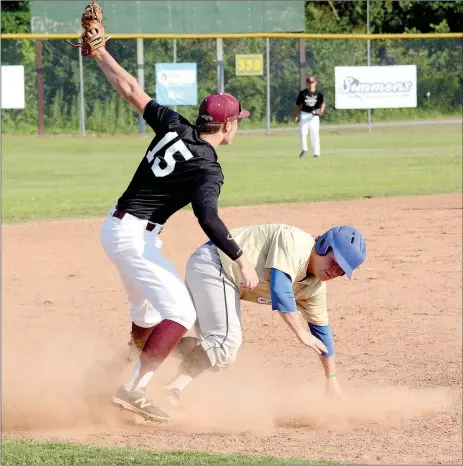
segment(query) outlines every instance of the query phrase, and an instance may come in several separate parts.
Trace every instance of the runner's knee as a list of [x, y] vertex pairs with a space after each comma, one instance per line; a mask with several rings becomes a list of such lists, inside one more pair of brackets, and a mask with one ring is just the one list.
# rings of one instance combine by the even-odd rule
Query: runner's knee
[[219, 341], [217, 338], [211, 337], [201, 342], [201, 345], [205, 350], [213, 367], [220, 370], [228, 367], [234, 363], [239, 349], [242, 343], [242, 334], [238, 333], [228, 338], [224, 341]]

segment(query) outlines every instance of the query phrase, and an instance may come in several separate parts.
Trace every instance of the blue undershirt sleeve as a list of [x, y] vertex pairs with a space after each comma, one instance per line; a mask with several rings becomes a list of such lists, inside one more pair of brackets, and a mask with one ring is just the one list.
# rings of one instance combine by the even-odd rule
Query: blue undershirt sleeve
[[311, 334], [317, 338], [322, 341], [328, 350], [328, 353], [322, 353], [322, 357], [323, 356], [327, 358], [331, 356], [335, 353], [334, 341], [332, 331], [330, 325], [316, 325], [309, 322], [308, 324]]
[[287, 274], [275, 268], [271, 268], [270, 285], [270, 289], [272, 305], [272, 309], [282, 312], [296, 312], [297, 308], [292, 285], [291, 277]]
[[[273, 268], [271, 269], [270, 284], [270, 289], [272, 304], [272, 309], [281, 312], [297, 312], [297, 307], [293, 291], [291, 277], [287, 274], [277, 269]], [[333, 356], [335, 352], [333, 335], [330, 325], [316, 325], [308, 322], [310, 333], [323, 342], [328, 350], [328, 353], [321, 353], [325, 357]]]

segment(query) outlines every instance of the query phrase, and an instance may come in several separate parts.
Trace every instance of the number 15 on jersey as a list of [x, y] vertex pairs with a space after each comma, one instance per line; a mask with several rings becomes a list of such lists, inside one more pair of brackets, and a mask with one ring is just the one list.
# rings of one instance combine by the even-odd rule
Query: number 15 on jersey
[[[194, 157], [182, 140], [180, 140], [168, 146], [169, 143], [178, 137], [177, 132], [169, 132], [145, 155], [150, 163], [154, 158], [154, 162], [151, 168], [156, 177], [165, 177], [174, 171], [176, 163], [176, 161], [173, 156], [176, 153], [180, 153], [186, 161]], [[161, 159], [163, 159], [166, 165], [164, 168], [160, 168]], [[155, 155], [162, 152], [163, 153], [155, 157]]]

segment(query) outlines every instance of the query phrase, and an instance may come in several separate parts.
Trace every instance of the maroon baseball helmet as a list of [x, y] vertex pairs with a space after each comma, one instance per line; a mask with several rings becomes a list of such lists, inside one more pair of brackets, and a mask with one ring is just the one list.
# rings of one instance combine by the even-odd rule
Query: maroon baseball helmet
[[238, 119], [245, 118], [250, 116], [250, 112], [246, 110], [243, 110], [238, 100], [232, 95], [228, 93], [214, 93], [203, 100], [200, 105], [198, 118], [197, 119], [196, 124], [208, 124], [206, 123], [215, 124], [224, 123]]

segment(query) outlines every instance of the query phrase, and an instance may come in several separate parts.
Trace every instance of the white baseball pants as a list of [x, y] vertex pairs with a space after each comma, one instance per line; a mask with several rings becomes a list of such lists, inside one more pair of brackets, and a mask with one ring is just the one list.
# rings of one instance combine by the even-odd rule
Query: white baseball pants
[[302, 149], [304, 152], [308, 151], [307, 138], [308, 133], [310, 132], [310, 136], [313, 153], [314, 156], [320, 156], [320, 119], [318, 115], [314, 115], [310, 113], [300, 111], [300, 134]]
[[127, 213], [122, 219], [111, 216], [116, 208], [113, 208], [103, 224], [101, 231], [101, 242], [106, 253], [112, 262], [116, 265], [127, 293], [131, 306], [129, 313], [131, 320], [137, 325], [144, 328], [149, 328], [166, 319], [174, 321], [190, 330], [193, 326], [196, 319], [196, 313], [187, 289], [183, 281], [171, 263], [161, 252], [162, 241], [158, 238], [158, 234], [162, 226], [157, 224], [153, 231], [145, 230], [148, 222]]
[[208, 356], [212, 366], [222, 370], [234, 362], [238, 350], [242, 342], [242, 334], [239, 293], [236, 287], [223, 271], [220, 258], [216, 246], [207, 243], [195, 251], [188, 261], [186, 269], [186, 284], [193, 300], [197, 314], [197, 320], [195, 326], [196, 332], [199, 342]]

